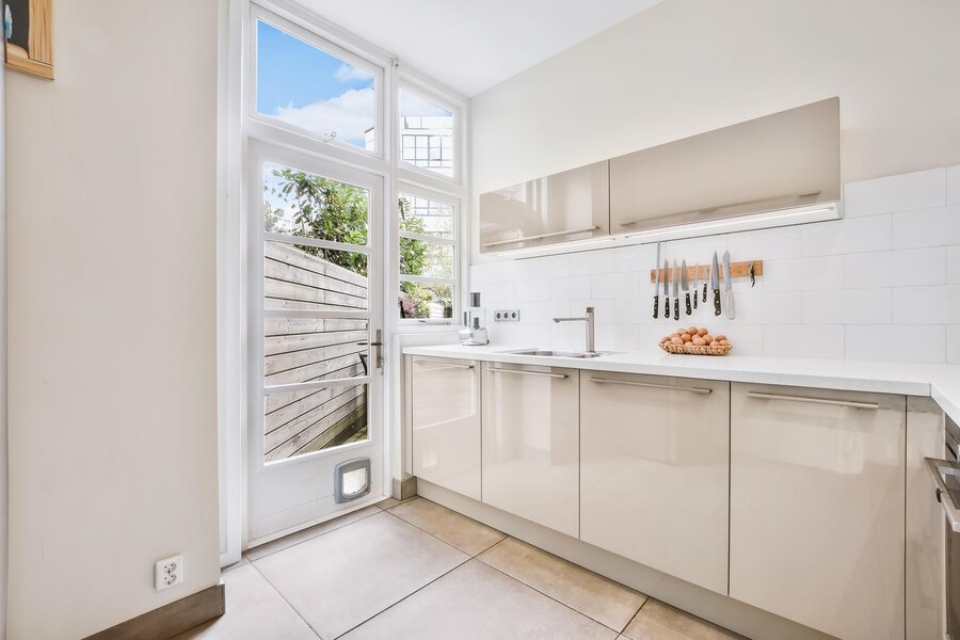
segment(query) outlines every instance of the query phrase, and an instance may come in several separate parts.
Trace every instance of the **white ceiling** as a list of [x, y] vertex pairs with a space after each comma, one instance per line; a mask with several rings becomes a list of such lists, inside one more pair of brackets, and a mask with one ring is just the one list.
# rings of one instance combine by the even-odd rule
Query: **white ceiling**
[[401, 61], [438, 80], [467, 96], [473, 96], [510, 77], [656, 4], [662, 0], [297, 0], [302, 4], [342, 28], [397, 56]]

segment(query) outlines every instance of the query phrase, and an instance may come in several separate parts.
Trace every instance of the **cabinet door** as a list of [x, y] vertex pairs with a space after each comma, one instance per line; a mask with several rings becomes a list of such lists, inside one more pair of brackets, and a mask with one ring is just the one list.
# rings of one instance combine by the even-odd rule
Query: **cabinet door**
[[708, 381], [581, 371], [581, 540], [724, 595], [727, 591], [729, 437], [729, 383]]
[[732, 385], [731, 428], [731, 507], [730, 596], [742, 601], [845, 640], [902, 640], [904, 634], [905, 397], [899, 396], [742, 384]]
[[579, 458], [578, 371], [574, 369], [507, 365], [485, 362], [482, 389], [482, 501], [493, 506], [574, 537], [578, 536], [579, 482]]
[[480, 500], [480, 457], [479, 368], [476, 362], [437, 358], [415, 357], [413, 361], [411, 390], [412, 406], [412, 454], [413, 472], [415, 476], [475, 499]]
[[482, 253], [501, 253], [513, 250], [608, 235], [609, 230], [609, 183], [608, 161], [597, 163], [480, 195], [480, 247]]

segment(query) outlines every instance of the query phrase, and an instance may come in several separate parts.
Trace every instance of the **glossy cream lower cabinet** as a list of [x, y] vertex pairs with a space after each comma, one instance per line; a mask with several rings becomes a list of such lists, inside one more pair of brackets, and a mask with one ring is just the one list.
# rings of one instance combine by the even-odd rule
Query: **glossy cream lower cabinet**
[[581, 540], [724, 595], [727, 591], [729, 439], [729, 383], [602, 372], [581, 371]]
[[482, 502], [574, 537], [578, 537], [579, 495], [579, 375], [576, 369], [484, 363], [482, 386]]
[[732, 387], [731, 430], [730, 592], [729, 596], [844, 640], [903, 640], [904, 632], [905, 397], [900, 396], [733, 383]]
[[480, 446], [480, 377], [479, 362], [416, 356], [412, 358], [410, 394], [411, 399], [412, 453], [413, 475], [474, 499], [480, 500], [481, 451]]

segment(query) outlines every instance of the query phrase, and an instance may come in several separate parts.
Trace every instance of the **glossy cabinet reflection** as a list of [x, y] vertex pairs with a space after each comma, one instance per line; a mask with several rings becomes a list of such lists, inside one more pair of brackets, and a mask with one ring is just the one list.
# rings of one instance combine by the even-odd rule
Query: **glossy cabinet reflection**
[[903, 640], [904, 632], [905, 397], [898, 396], [733, 383], [732, 387], [731, 425], [730, 596], [747, 603], [845, 640]]
[[474, 499], [480, 500], [480, 416], [479, 412], [480, 390], [480, 364], [474, 361], [419, 357], [413, 357], [411, 379], [412, 421], [412, 453], [413, 475]]
[[729, 383], [601, 372], [581, 371], [581, 540], [724, 595], [727, 591], [729, 433]]
[[579, 422], [578, 371], [574, 369], [484, 363], [482, 386], [482, 502], [574, 537], [578, 537], [579, 483]]
[[609, 231], [609, 184], [608, 161], [598, 163], [486, 193], [481, 194], [479, 224], [480, 249], [482, 253], [503, 253], [511, 250], [534, 247], [607, 235]]

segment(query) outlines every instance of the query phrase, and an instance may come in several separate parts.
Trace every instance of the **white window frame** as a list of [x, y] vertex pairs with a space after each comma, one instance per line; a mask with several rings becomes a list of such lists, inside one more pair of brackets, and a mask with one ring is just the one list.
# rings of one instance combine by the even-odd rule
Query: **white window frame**
[[[397, 88], [397, 107], [394, 114], [396, 136], [394, 143], [394, 159], [400, 173], [416, 183], [426, 178], [436, 180], [443, 183], [458, 185], [463, 186], [465, 173], [464, 167], [465, 163], [463, 123], [464, 104], [453, 97], [439, 92], [424, 81], [410, 74], [401, 73]], [[450, 112], [453, 119], [453, 169], [452, 176], [446, 176], [429, 168], [421, 167], [400, 159], [402, 148], [402, 138], [403, 132], [399, 125], [401, 116], [399, 104], [399, 95], [402, 90], [412, 91], [434, 104]]]

